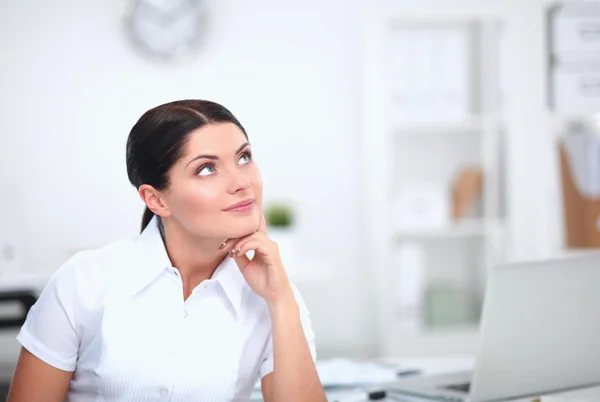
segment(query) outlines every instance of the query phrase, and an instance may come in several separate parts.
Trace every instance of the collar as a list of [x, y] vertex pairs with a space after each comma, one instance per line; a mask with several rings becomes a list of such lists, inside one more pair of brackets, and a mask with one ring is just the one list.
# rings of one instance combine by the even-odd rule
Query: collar
[[235, 262], [232, 258], [226, 257], [219, 265], [215, 271], [211, 279], [215, 280], [219, 283], [228, 299], [232, 305], [236, 313], [239, 314], [241, 307], [243, 291], [247, 284], [240, 270]]
[[[137, 267], [132, 281], [131, 296], [134, 296], [144, 289], [160, 276], [166, 270], [172, 270], [173, 268], [160, 233], [158, 225], [158, 219], [155, 215], [141, 234], [136, 237], [134, 241], [138, 252], [136, 260], [131, 263]], [[225, 257], [213, 274], [211, 279], [219, 283], [229, 301], [238, 315], [241, 307], [243, 292], [246, 282], [237, 265], [233, 259]]]

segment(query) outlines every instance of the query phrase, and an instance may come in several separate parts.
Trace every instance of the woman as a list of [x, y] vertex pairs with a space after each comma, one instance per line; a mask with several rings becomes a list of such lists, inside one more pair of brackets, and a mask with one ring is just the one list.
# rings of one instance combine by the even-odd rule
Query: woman
[[289, 282], [275, 243], [268, 238], [262, 213], [262, 181], [245, 130], [235, 117], [223, 106], [209, 101], [187, 100], [164, 104], [146, 112], [131, 130], [127, 144], [127, 167], [129, 179], [147, 206], [140, 235], [95, 250], [77, 254], [54, 274], [37, 302], [31, 309], [18, 337], [22, 347], [9, 396], [9, 402], [98, 401], [246, 401], [259, 377], [265, 402], [326, 401], [316, 372], [314, 336], [306, 308], [298, 292]]

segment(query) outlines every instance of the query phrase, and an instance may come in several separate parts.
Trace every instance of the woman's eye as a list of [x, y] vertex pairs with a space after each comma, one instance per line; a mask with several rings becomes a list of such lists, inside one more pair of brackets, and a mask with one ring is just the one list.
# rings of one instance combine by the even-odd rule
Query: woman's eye
[[207, 176], [213, 174], [215, 171], [214, 166], [210, 165], [205, 165], [198, 170], [197, 175], [202, 176]]
[[251, 155], [247, 152], [241, 156], [239, 160], [240, 164], [245, 164], [249, 163], [251, 159]]

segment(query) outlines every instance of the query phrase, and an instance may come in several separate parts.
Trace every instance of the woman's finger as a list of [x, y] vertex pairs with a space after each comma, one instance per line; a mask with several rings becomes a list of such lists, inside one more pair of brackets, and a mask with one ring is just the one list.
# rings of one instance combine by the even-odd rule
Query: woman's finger
[[258, 229], [258, 232], [266, 233], [266, 229], [267, 229], [266, 225], [266, 221], [264, 217], [264, 213], [261, 213], [261, 216]]
[[228, 239], [221, 244], [219, 248], [219, 250], [229, 254], [231, 256], [232, 251], [236, 250], [243, 242], [257, 234], [259, 232], [253, 232], [248, 235], [238, 238], [234, 238]]
[[234, 252], [240, 248], [244, 243], [253, 239], [258, 239], [262, 241], [266, 240], [266, 236], [260, 232], [256, 232], [238, 239], [232, 245], [230, 249], [230, 252]]
[[222, 242], [218, 249], [220, 251], [224, 251], [222, 250], [229, 251], [225, 249], [231, 242], [230, 243], [230, 239], [226, 239], [223, 243]]
[[233, 252], [239, 247], [238, 245], [242, 243], [245, 238], [235, 239], [237, 238], [233, 238], [231, 239], [227, 239], [227, 241], [222, 244], [219, 248], [220, 251], [225, 253], [229, 256], [232, 257]]
[[232, 257], [241, 271], [243, 271], [246, 267], [249, 264], [250, 260], [246, 255], [245, 253], [241, 253], [237, 254], [233, 254]]
[[246, 252], [250, 249], [248, 249], [246, 244], [251, 243], [255, 245], [259, 245], [260, 243], [259, 239], [258, 239], [254, 237], [249, 237], [251, 238], [244, 239], [238, 242], [231, 251], [232, 255], [232, 256], [237, 255], [246, 254]]
[[263, 256], [268, 256], [270, 252], [269, 246], [265, 243], [263, 239], [259, 238], [253, 238], [241, 244], [233, 251], [234, 255], [244, 255], [250, 251], [254, 251], [256, 256], [257, 253]]
[[259, 244], [256, 234], [251, 234], [240, 239], [234, 243], [229, 251], [229, 256], [234, 259], [239, 269], [243, 271], [250, 261], [251, 259], [245, 254], [252, 249], [246, 246], [250, 242], [254, 242], [257, 244]]

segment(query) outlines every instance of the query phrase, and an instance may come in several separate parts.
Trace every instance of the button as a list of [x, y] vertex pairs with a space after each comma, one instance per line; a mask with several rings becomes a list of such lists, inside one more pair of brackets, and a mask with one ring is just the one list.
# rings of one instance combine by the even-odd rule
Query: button
[[185, 309], [183, 314], [185, 319], [186, 318], [188, 317], [188, 311], [186, 310]]
[[160, 391], [160, 395], [162, 398], [166, 398], [167, 397], [169, 392], [167, 388], [162, 388]]

